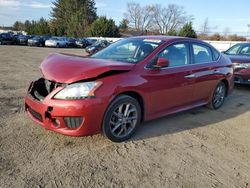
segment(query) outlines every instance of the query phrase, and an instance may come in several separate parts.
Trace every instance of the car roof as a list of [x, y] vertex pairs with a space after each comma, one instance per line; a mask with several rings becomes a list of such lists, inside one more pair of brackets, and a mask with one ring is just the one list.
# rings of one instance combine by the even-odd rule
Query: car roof
[[200, 41], [200, 40], [192, 38], [183, 37], [177, 36], [172, 36], [156, 35], [148, 35], [144, 36], [140, 36], [132, 37], [130, 38], [147, 39], [161, 40], [165, 41], [180, 40], [187, 39], [185, 40], [196, 41]]
[[241, 42], [236, 44], [234, 45], [250, 45], [250, 42]]

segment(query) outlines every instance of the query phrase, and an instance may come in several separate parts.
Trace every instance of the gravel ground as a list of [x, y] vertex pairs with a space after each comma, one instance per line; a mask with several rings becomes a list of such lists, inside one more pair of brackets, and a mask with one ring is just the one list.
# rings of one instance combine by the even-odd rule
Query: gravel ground
[[46, 130], [29, 119], [23, 111], [24, 96], [30, 81], [41, 76], [38, 67], [43, 58], [51, 52], [62, 52], [83, 55], [84, 51], [80, 49], [61, 49], [14, 46], [0, 46], [0, 173], [0, 187], [95, 187], [176, 187], [198, 187], [233, 187], [246, 188], [250, 186], [250, 87], [244, 86], [236, 86], [232, 95], [228, 97], [224, 105], [220, 110], [214, 111], [210, 110], [205, 107], [198, 108], [159, 119], [142, 124], [134, 137], [129, 141], [117, 144], [105, 139], [101, 134], [87, 137], [68, 137]]

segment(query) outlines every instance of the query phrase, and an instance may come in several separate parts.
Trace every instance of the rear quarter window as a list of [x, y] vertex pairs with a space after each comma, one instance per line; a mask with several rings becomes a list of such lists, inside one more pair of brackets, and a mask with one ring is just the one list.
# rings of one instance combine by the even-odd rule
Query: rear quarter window
[[218, 60], [220, 56], [220, 52], [215, 49], [216, 48], [210, 48], [212, 49], [213, 57], [213, 61], [217, 61]]

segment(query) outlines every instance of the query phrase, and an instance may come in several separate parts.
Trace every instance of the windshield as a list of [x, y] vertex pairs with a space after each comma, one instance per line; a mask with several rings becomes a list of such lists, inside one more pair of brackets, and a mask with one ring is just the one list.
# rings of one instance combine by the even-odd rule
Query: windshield
[[164, 42], [162, 40], [148, 39], [124, 39], [112, 44], [106, 48], [102, 50], [91, 56], [91, 58], [103, 59], [107, 59], [116, 61], [120, 61], [132, 63], [137, 63], [142, 60], [146, 58], [149, 54], [161, 44]]
[[239, 52], [239, 50], [241, 46], [240, 44], [237, 44], [233, 46], [226, 51], [225, 54], [230, 55], [237, 55]]

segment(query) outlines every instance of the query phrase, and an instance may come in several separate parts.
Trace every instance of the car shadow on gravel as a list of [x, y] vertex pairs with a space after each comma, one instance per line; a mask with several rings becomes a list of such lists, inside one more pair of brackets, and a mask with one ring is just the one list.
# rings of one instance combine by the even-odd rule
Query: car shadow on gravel
[[193, 129], [200, 127], [207, 126], [214, 124], [219, 123], [238, 116], [245, 113], [245, 112], [250, 111], [250, 86], [242, 85], [236, 85], [234, 90], [232, 94], [227, 97], [224, 104], [220, 109], [216, 110], [212, 110], [206, 107], [200, 107], [189, 110], [175, 114], [166, 116], [158, 119], [142, 123], [138, 129], [135, 135], [131, 140], [141, 140], [150, 138], [157, 137], [168, 134], [172, 134]]

